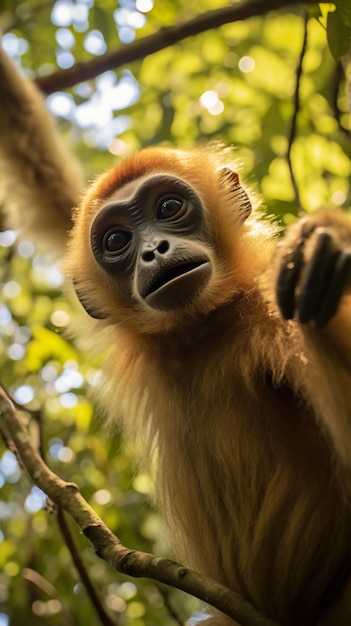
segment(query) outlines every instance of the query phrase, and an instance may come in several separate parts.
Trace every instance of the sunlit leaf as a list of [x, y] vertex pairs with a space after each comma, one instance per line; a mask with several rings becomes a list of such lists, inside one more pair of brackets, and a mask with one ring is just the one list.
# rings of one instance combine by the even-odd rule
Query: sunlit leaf
[[349, 1], [350, 0], [335, 0], [335, 4], [340, 15], [346, 26], [350, 27], [351, 29], [351, 5]]
[[74, 360], [77, 358], [77, 353], [63, 338], [54, 331], [43, 327], [37, 327], [33, 332], [33, 340], [29, 343], [26, 359], [26, 365], [30, 371], [38, 371], [48, 360], [56, 357], [62, 361], [71, 359]]
[[351, 31], [342, 18], [341, 13], [337, 10], [333, 12], [329, 12], [327, 16], [327, 33], [328, 43], [333, 57], [337, 60], [348, 52], [350, 45], [350, 41]]

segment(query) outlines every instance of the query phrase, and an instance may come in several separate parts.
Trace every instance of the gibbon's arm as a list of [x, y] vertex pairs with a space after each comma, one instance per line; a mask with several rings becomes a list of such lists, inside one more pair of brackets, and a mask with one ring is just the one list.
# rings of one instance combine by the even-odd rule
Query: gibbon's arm
[[83, 185], [82, 169], [79, 163], [69, 152], [59, 135], [52, 117], [45, 107], [45, 100], [32, 81], [22, 76], [0, 46], [0, 201], [4, 203], [11, 227], [21, 227], [21, 233], [33, 238], [41, 249], [61, 255], [66, 245], [67, 235], [72, 225], [72, 208], [77, 204]]
[[309, 367], [309, 376], [299, 383], [306, 388], [308, 400], [315, 408], [318, 415], [322, 418], [333, 441], [338, 454], [346, 466], [351, 467], [351, 222], [341, 211], [329, 208], [321, 210], [302, 218], [289, 229], [277, 250], [275, 272], [277, 304], [283, 317], [287, 319], [295, 318], [299, 323], [299, 330], [302, 336], [302, 343]]

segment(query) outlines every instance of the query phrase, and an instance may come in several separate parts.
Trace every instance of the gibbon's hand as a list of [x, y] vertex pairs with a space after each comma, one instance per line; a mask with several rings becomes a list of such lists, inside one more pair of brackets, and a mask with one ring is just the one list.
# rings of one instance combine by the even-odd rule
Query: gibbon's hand
[[[340, 302], [345, 292], [351, 285], [351, 242], [345, 242], [345, 232], [341, 233], [332, 226], [317, 226], [307, 218], [302, 220], [300, 235], [293, 245], [289, 243], [287, 251], [282, 256], [276, 287], [277, 304], [283, 317], [287, 319], [296, 318], [299, 323], [310, 323], [317, 328], [323, 328], [337, 312]], [[306, 248], [308, 253], [306, 258]]]

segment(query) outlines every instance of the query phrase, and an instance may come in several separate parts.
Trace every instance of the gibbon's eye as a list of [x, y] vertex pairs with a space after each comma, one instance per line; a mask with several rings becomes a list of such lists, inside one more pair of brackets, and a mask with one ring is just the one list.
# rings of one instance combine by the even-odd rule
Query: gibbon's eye
[[132, 236], [130, 232], [121, 230], [115, 231], [110, 231], [105, 234], [103, 241], [103, 246], [105, 251], [112, 254], [121, 254], [125, 251], [129, 244], [131, 240]]
[[159, 204], [157, 211], [157, 219], [162, 220], [171, 221], [175, 219], [178, 219], [185, 214], [187, 209], [187, 205], [185, 201], [181, 199], [177, 198], [169, 198], [167, 199], [163, 199]]

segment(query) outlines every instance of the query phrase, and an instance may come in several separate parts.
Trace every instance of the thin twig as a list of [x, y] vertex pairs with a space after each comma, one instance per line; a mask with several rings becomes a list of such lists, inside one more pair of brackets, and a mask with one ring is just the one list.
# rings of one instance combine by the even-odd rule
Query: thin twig
[[234, 619], [243, 626], [278, 626], [275, 622], [262, 616], [253, 606], [239, 595], [216, 581], [187, 568], [173, 561], [150, 554], [132, 550], [124, 546], [83, 498], [75, 484], [66, 482], [52, 472], [31, 444], [28, 433], [5, 392], [0, 388], [0, 421], [14, 443], [18, 454], [33, 482], [59, 507], [69, 513], [81, 530], [92, 543], [97, 554], [121, 573], [136, 577], [146, 577], [170, 585], [188, 593], [213, 606]]
[[[67, 547], [80, 578], [85, 587], [90, 600], [103, 626], [118, 626], [120, 620], [116, 619], [112, 620], [105, 610], [93, 584], [76, 545], [72, 534], [62, 509], [57, 508], [57, 519], [59, 528], [64, 541]], [[44, 462], [46, 462], [43, 444], [43, 420], [41, 411], [35, 411], [29, 412], [38, 429], [39, 446], [38, 451]]]
[[173, 607], [169, 596], [170, 596], [168, 587], [164, 587], [163, 585], [159, 584], [157, 584], [157, 588], [163, 599], [165, 607], [167, 610], [172, 619], [180, 626], [184, 626], [184, 622], [180, 617]]
[[300, 104], [299, 94], [300, 92], [300, 85], [302, 74], [302, 67], [307, 45], [307, 32], [308, 16], [307, 11], [304, 11], [304, 32], [300, 55], [296, 69], [296, 80], [293, 101], [293, 112], [288, 137], [288, 145], [286, 157], [288, 165], [295, 198], [295, 202], [300, 209], [301, 207], [301, 203], [299, 191], [293, 169], [291, 157], [291, 153], [297, 130], [297, 117], [299, 112]]
[[103, 626], [118, 626], [119, 620], [112, 620], [111, 618], [106, 612], [103, 606], [92, 582], [82, 560], [66, 520], [64, 513], [61, 508], [58, 508], [57, 517], [60, 530], [66, 545], [70, 553], [75, 566], [86, 589], [90, 600]]
[[39, 574], [36, 570], [31, 567], [26, 567], [21, 570], [21, 577], [26, 581], [30, 597], [29, 599], [32, 604], [38, 597], [38, 592], [46, 595], [59, 601], [61, 605], [60, 616], [60, 626], [74, 626], [72, 618], [66, 607], [64, 605], [56, 588], [45, 578]]
[[[57, 508], [57, 518], [59, 528], [81, 580], [85, 587], [92, 604], [103, 626], [118, 626], [119, 620], [112, 620], [105, 610], [97, 594], [94, 586], [85, 567], [77, 548], [63, 512], [60, 508]], [[46, 463], [43, 448], [43, 442], [42, 415], [40, 411], [36, 410], [27, 412], [31, 415], [32, 423], [35, 423], [38, 429], [38, 453], [45, 464]], [[26, 471], [26, 468], [5, 424], [1, 424], [0, 433], [7, 448], [14, 453], [18, 460], [21, 467]], [[21, 408], [8, 394], [2, 387], [4, 394], [17, 410]], [[32, 437], [31, 439], [31, 447], [32, 445]]]

